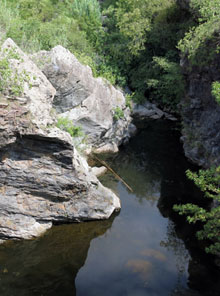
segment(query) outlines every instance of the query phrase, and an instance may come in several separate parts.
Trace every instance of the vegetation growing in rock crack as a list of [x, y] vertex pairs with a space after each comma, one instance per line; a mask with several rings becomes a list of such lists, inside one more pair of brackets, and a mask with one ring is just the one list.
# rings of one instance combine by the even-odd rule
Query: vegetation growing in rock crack
[[220, 83], [217, 81], [216, 81], [212, 83], [212, 94], [215, 98], [217, 103], [220, 104]]
[[123, 110], [119, 107], [115, 107], [113, 110], [113, 117], [115, 121], [116, 119], [116, 121], [120, 119], [124, 118], [124, 114]]
[[24, 70], [19, 72], [17, 69], [12, 70], [11, 64], [12, 60], [17, 60], [22, 62], [22, 60], [18, 53], [17, 53], [15, 49], [9, 49], [5, 48], [7, 49], [2, 50], [0, 60], [0, 93], [7, 96], [21, 96], [24, 90], [24, 83], [27, 82], [30, 88], [32, 86], [30, 82], [31, 78], [29, 74]]
[[66, 131], [67, 132], [73, 137], [83, 137], [84, 135], [84, 134], [81, 127], [79, 126], [74, 126], [72, 121], [67, 118], [63, 117], [59, 117], [56, 126], [62, 130]]

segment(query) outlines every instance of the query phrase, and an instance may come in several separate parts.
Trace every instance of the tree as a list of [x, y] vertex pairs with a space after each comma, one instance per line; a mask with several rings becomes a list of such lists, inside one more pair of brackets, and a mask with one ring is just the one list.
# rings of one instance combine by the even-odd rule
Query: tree
[[197, 186], [204, 192], [205, 197], [213, 199], [214, 203], [212, 207], [208, 210], [202, 207], [190, 203], [183, 205], [175, 205], [174, 210], [179, 212], [180, 215], [187, 215], [187, 221], [190, 223], [195, 223], [199, 221], [203, 223], [203, 228], [197, 232], [197, 236], [199, 240], [208, 240], [208, 245], [205, 250], [209, 253], [220, 255], [220, 199], [220, 166], [216, 168], [212, 168], [208, 170], [201, 170], [197, 173], [194, 173], [188, 170], [187, 173], [188, 178], [194, 181]]

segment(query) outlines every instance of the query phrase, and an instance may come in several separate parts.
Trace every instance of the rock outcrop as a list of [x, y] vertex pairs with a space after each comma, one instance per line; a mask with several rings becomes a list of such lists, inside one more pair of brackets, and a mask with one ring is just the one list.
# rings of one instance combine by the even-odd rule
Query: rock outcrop
[[55, 90], [45, 76], [29, 58], [16, 46], [12, 40], [8, 39], [2, 46], [2, 55], [13, 50], [13, 55], [7, 58], [13, 73], [23, 75], [24, 71], [29, 78], [19, 82], [22, 86], [22, 92], [18, 97], [9, 91], [7, 95], [0, 94], [0, 240], [24, 238], [28, 239], [40, 235], [54, 223], [79, 221], [109, 218], [112, 213], [120, 208], [119, 198], [111, 191], [103, 186], [92, 172], [85, 159], [80, 156], [74, 147], [71, 135], [55, 127], [55, 120], [52, 115], [51, 109]]
[[131, 123], [130, 110], [126, 106], [126, 101], [121, 91], [112, 86], [109, 82], [101, 78], [94, 78], [90, 67], [82, 65], [73, 54], [61, 46], [57, 46], [50, 51], [42, 51], [32, 56], [32, 58], [39, 66], [48, 79], [57, 91], [53, 102], [53, 106], [60, 115], [58, 116], [67, 118], [72, 121], [74, 125], [81, 126], [87, 137], [87, 143], [97, 148], [97, 152], [116, 151], [118, 146], [129, 139], [130, 135], [129, 131], [133, 131], [134, 127]]
[[206, 168], [215, 165], [220, 165], [220, 107], [213, 96], [211, 94], [211, 86], [214, 81], [220, 81], [220, 60], [218, 56], [207, 66], [190, 66], [187, 59], [182, 59], [182, 65], [186, 79], [187, 85], [186, 93], [181, 103], [183, 129], [182, 129], [184, 149], [186, 156], [195, 163]]
[[133, 104], [132, 113], [132, 117], [137, 120], [146, 120], [151, 119], [149, 120], [156, 119], [167, 119], [172, 121], [176, 121], [177, 119], [172, 115], [160, 109], [154, 104], [150, 102], [147, 101], [143, 104]]
[[[182, 57], [181, 64], [185, 78], [186, 84], [186, 90], [181, 103], [182, 127], [182, 138], [185, 154], [191, 161], [205, 168], [208, 168], [214, 165], [220, 165], [220, 107], [211, 93], [212, 82], [220, 81], [220, 60], [219, 55], [214, 55], [214, 49], [213, 52], [212, 62], [202, 63], [193, 66], [186, 56]], [[177, 1], [181, 8], [188, 10], [192, 13], [196, 13], [198, 18], [197, 12], [192, 10], [190, 4], [191, 0], [179, 0]], [[212, 50], [217, 45], [213, 43], [207, 38], [207, 43], [203, 45], [207, 47], [207, 52]]]

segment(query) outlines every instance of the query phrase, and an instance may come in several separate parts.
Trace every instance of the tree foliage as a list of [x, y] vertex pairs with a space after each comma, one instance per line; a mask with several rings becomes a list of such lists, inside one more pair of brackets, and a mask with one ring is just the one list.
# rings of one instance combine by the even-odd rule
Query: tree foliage
[[183, 54], [187, 55], [192, 64], [197, 65], [202, 65], [206, 64], [212, 60], [215, 54], [219, 52], [220, 38], [220, 0], [215, 0], [211, 1], [207, 0], [191, 0], [190, 3], [191, 10], [196, 20], [197, 24], [190, 29], [182, 40], [179, 42], [178, 47]]
[[185, 32], [189, 26], [188, 15], [182, 13], [180, 9], [173, 0], [153, 0], [155, 1], [143, 0], [133, 1], [117, 0], [115, 4], [110, 6], [103, 12], [106, 17], [104, 23], [106, 30], [104, 50], [106, 56], [113, 65], [117, 65], [121, 76], [125, 76], [136, 95], [136, 100], [141, 101], [147, 98], [162, 106], [176, 111], [178, 102], [183, 94], [183, 81], [180, 69], [178, 51], [176, 47], [177, 42], [183, 37]]
[[[178, 7], [175, 0], [110, 0], [102, 2], [95, 0], [5, 0], [0, 2], [0, 29], [5, 33], [6, 37], [11, 37], [24, 51], [31, 52], [41, 50], [49, 50], [56, 45], [61, 44], [75, 54], [81, 61], [90, 65], [95, 76], [103, 76], [112, 83], [122, 86], [128, 85], [136, 94], [136, 98], [149, 99], [161, 106], [176, 112], [178, 103], [183, 93], [183, 83], [179, 63], [179, 53], [176, 45], [184, 36], [185, 32], [193, 25], [189, 14]], [[198, 1], [194, 0], [194, 11], [200, 11], [205, 23], [208, 17], [200, 6]], [[189, 52], [187, 47], [192, 38], [187, 36], [178, 47]], [[201, 46], [193, 43], [192, 48]], [[196, 33], [201, 41], [202, 36]]]
[[219, 207], [220, 199], [220, 167], [212, 168], [208, 170], [201, 170], [197, 173], [194, 173], [188, 170], [187, 173], [188, 178], [194, 181], [197, 186], [204, 192], [205, 197], [213, 199], [215, 201], [215, 205], [210, 209], [206, 209], [198, 206], [194, 204], [176, 205], [174, 206], [174, 210], [178, 211], [180, 215], [186, 215], [188, 223], [195, 223], [199, 221], [203, 223], [203, 228], [197, 232], [197, 236], [199, 240], [208, 240], [209, 244], [206, 248], [206, 252], [218, 255], [220, 254], [220, 205]]
[[217, 103], [220, 104], [220, 83], [217, 81], [216, 81], [212, 83], [212, 94], [215, 98]]

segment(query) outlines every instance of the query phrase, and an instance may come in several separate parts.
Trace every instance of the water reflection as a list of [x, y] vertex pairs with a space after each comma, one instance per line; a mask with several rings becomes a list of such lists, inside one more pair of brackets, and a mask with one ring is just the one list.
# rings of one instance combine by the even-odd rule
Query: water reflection
[[56, 296], [60, 295], [65, 296], [72, 296], [76, 295], [75, 286], [75, 278], [78, 271], [84, 264], [86, 259], [91, 240], [104, 234], [111, 226], [114, 218], [100, 222], [94, 222], [78, 224], [59, 226], [54, 227], [43, 236], [36, 240], [19, 242], [10, 242], [0, 246], [0, 295], [3, 296], [30, 296], [34, 295], [43, 296]]
[[[0, 293], [4, 296], [53, 296], [143, 296], [179, 296], [218, 295], [217, 279], [219, 275], [210, 263], [208, 270], [202, 259], [205, 253], [201, 253], [195, 240], [193, 230], [189, 228], [185, 221], [172, 211], [173, 204], [182, 200], [198, 199], [199, 195], [198, 191], [195, 187], [185, 176], [185, 171], [190, 165], [183, 156], [178, 134], [172, 124], [161, 122], [153, 122], [140, 132], [119, 154], [108, 156], [106, 160], [111, 167], [131, 186], [134, 192], [130, 192], [110, 174], [106, 174], [102, 179], [104, 183], [118, 193], [122, 202], [122, 209], [119, 215], [107, 221], [87, 223], [54, 227], [42, 237], [33, 241], [10, 243], [0, 246]], [[199, 287], [199, 278], [204, 282]]]

